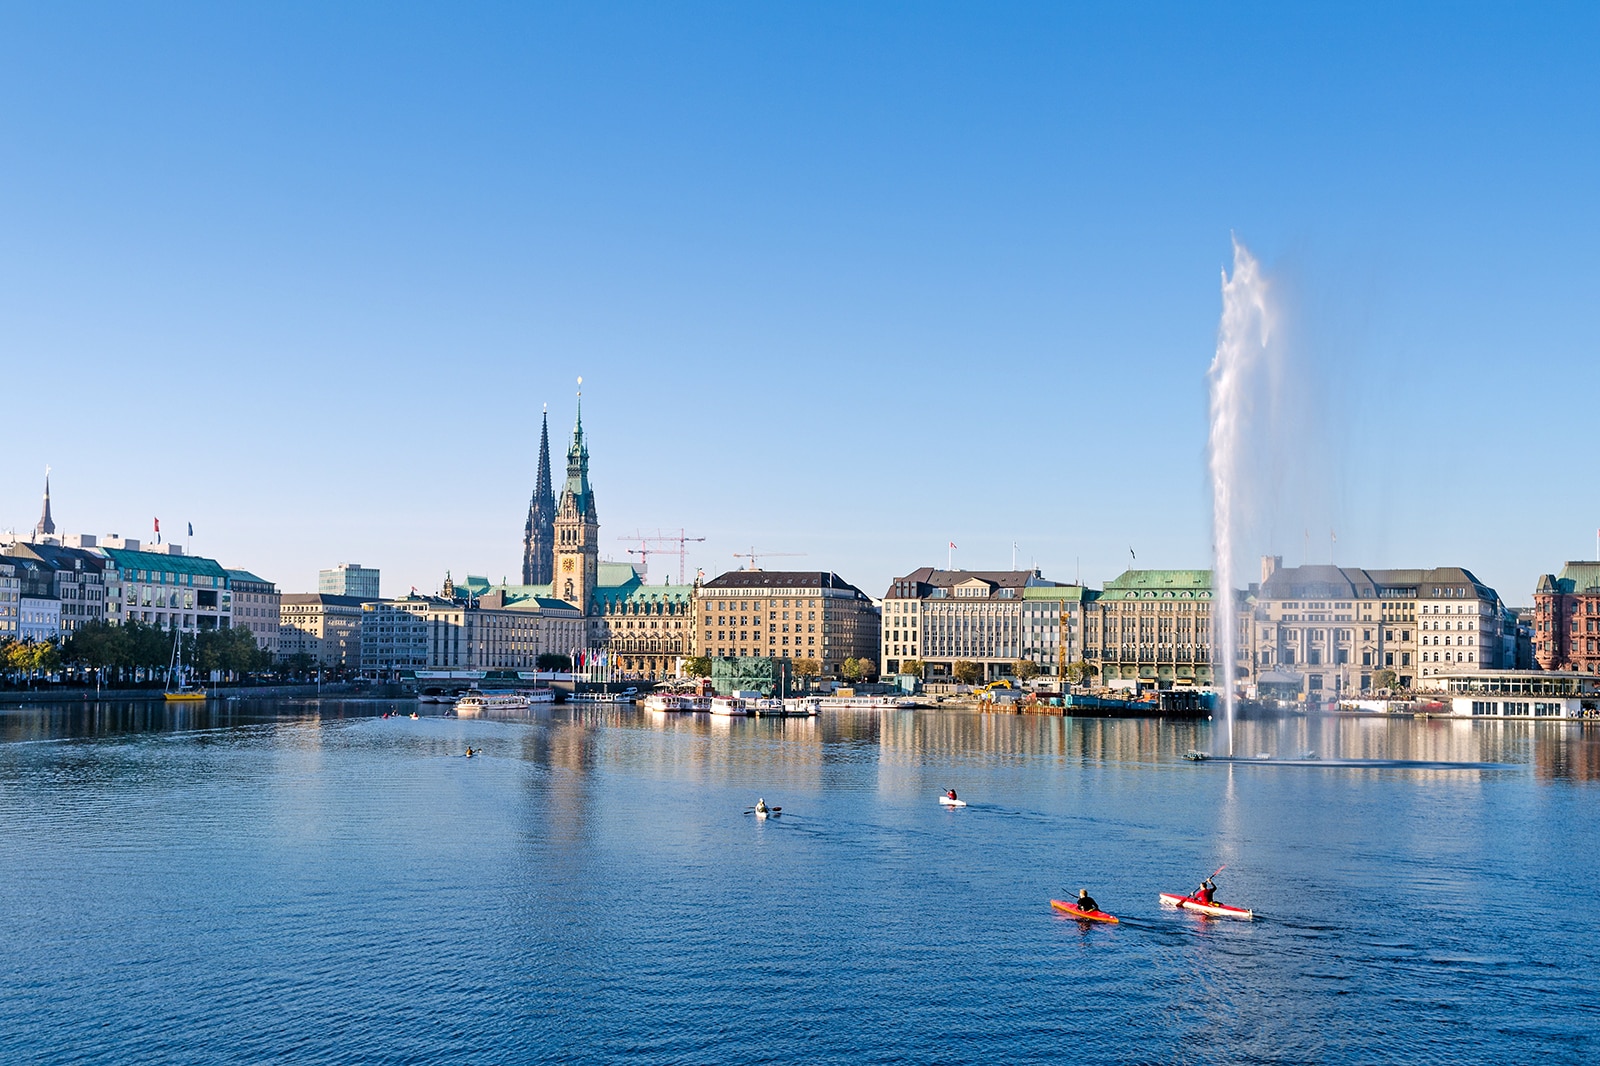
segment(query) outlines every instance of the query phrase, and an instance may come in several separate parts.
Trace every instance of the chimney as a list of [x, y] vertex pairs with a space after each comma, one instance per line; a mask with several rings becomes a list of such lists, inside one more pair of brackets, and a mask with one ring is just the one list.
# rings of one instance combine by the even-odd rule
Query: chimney
[[1263, 586], [1282, 565], [1282, 556], [1271, 556], [1263, 555], [1261, 559], [1261, 582]]

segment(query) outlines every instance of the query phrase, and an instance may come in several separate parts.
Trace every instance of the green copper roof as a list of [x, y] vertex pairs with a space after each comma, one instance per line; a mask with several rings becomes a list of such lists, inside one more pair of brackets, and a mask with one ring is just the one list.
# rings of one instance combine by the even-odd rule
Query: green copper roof
[[113, 548], [103, 548], [102, 552], [115, 563], [125, 576], [130, 571], [147, 571], [170, 574], [188, 574], [209, 576], [226, 580], [227, 572], [217, 561], [208, 558], [185, 555], [173, 555]]
[[1082, 602], [1085, 597], [1085, 590], [1082, 586], [1063, 585], [1054, 587], [1044, 586], [1024, 587], [1023, 594], [1023, 600], [1063, 601], [1068, 602]]
[[1570, 561], [1563, 568], [1558, 577], [1558, 582], [1562, 592], [1580, 592], [1592, 588], [1600, 587], [1600, 562]]
[[1129, 570], [1107, 584], [1098, 598], [1107, 600], [1126, 599], [1209, 599], [1212, 587], [1212, 572], [1208, 570]]

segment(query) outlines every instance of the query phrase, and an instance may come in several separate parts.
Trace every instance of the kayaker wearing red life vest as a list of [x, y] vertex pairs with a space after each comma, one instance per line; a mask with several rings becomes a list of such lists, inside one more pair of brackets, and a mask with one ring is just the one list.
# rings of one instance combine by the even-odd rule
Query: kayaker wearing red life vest
[[1208, 877], [1202, 881], [1193, 894], [1194, 898], [1199, 902], [1208, 905], [1214, 903], [1214, 896], [1216, 887], [1212, 879]]
[[953, 801], [958, 799], [957, 794], [955, 790], [951, 789], [947, 789], [947, 798]]

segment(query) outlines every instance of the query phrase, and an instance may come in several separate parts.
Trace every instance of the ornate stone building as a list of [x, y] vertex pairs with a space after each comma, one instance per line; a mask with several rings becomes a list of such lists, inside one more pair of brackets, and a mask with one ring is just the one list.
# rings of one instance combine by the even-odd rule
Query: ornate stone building
[[1570, 560], [1558, 575], [1547, 574], [1540, 578], [1535, 592], [1533, 647], [1539, 669], [1593, 674], [1600, 670], [1600, 563]]
[[525, 529], [522, 585], [549, 585], [553, 579], [552, 571], [556, 507], [552, 484], [548, 432], [548, 416], [546, 411], [542, 422], [536, 485], [531, 500]]
[[1082, 648], [1092, 678], [1103, 684], [1135, 682], [1139, 688], [1162, 689], [1184, 685], [1204, 686], [1212, 683], [1212, 573], [1208, 570], [1127, 570], [1084, 603]]

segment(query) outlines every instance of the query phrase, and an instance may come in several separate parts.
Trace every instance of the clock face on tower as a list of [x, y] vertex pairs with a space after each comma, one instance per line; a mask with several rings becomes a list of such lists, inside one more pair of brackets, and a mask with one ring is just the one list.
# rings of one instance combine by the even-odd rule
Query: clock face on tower
[[569, 556], [562, 559], [562, 568], [564, 572], [572, 572], [575, 568], [575, 559]]

